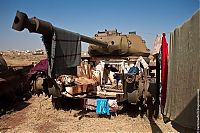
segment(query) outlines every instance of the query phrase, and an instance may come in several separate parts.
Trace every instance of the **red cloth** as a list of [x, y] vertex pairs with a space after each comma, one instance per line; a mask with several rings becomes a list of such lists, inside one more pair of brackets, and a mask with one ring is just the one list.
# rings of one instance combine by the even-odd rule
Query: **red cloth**
[[46, 59], [44, 59], [42, 60], [31, 69], [28, 74], [28, 78], [29, 78], [34, 74], [39, 71], [41, 72], [45, 72], [47, 75], [48, 64], [48, 60]]
[[162, 42], [162, 49], [161, 47], [162, 51], [162, 63], [161, 70], [162, 68], [161, 73], [161, 83], [162, 87], [161, 98], [161, 104], [163, 108], [164, 108], [166, 101], [167, 84], [168, 68], [168, 44], [166, 40], [165, 33], [163, 33]]

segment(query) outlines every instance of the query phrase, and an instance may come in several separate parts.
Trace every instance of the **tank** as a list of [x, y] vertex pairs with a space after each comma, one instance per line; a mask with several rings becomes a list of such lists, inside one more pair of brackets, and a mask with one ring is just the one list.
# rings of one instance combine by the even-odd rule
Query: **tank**
[[[147, 48], [144, 40], [134, 32], [129, 32], [129, 34], [122, 34], [116, 30], [110, 31], [112, 30], [104, 30], [106, 31], [96, 33], [93, 38], [82, 35], [79, 34], [80, 40], [89, 44], [88, 52], [90, 56], [109, 57], [110, 59], [115, 58], [125, 57], [134, 56], [141, 56], [145, 57], [149, 56], [149, 51]], [[44, 91], [48, 95], [52, 95], [52, 102], [55, 108], [59, 107], [60, 98], [64, 95], [64, 96], [71, 95], [68, 97], [73, 97], [72, 91], [77, 91], [76, 94], [83, 94], [83, 93], [87, 95], [87, 89], [89, 90], [94, 83], [88, 79], [84, 81], [84, 85], [81, 86], [77, 84], [76, 88], [72, 88], [75, 87], [73, 77], [70, 75], [60, 75], [55, 81], [54, 77], [43, 77], [35, 81], [36, 83], [35, 89]], [[128, 76], [124, 74], [124, 59], [120, 59], [122, 71], [122, 73], [120, 73], [123, 86], [121, 92], [113, 96], [115, 99], [123, 99], [121, 100], [127, 99], [127, 89], [124, 89], [129, 85], [131, 89], [128, 91], [132, 94], [129, 96], [131, 100], [132, 99], [131, 103], [139, 103], [143, 104], [149, 96], [148, 87], [149, 85], [147, 73], [148, 75], [147, 69], [144, 70], [144, 74], [141, 74], [141, 81], [138, 80], [138, 86], [133, 88], [133, 83], [135, 86], [136, 75], [128, 77]], [[12, 28], [18, 31], [24, 30], [25, 28], [32, 32], [38, 33], [48, 37], [52, 42], [52, 37], [54, 33], [54, 28], [52, 24], [48, 22], [39, 19], [35, 17], [30, 18], [24, 13], [17, 11], [13, 24]], [[87, 67], [83, 66], [87, 64], [88, 63], [82, 64], [84, 72], [81, 73], [88, 73], [89, 77], [93, 74], [89, 70], [89, 64]], [[126, 78], [129, 81], [130, 78], [133, 82], [125, 82]], [[77, 95], [78, 96], [73, 98], [83, 98], [83, 96]], [[97, 93], [95, 93], [91, 96], [96, 97]], [[70, 31], [66, 31], [75, 34], [79, 33], [74, 33]], [[58, 84], [61, 80], [62, 84]], [[70, 82], [67, 82], [69, 78]], [[103, 95], [100, 92], [99, 95]], [[101, 85], [101, 80], [99, 84]], [[86, 83], [88, 86], [85, 85]]]
[[94, 38], [101, 41], [109, 43], [107, 47], [103, 47], [92, 44], [89, 45], [88, 52], [90, 55], [91, 56], [121, 56], [141, 56], [145, 57], [149, 56], [149, 49], [147, 49], [145, 42], [141, 37], [136, 34], [136, 32], [129, 32], [129, 34], [123, 34], [117, 31], [117, 28], [116, 30], [112, 30], [98, 31]]
[[[80, 40], [82, 41], [90, 44], [88, 50], [89, 55], [92, 56], [119, 56], [117, 57], [126, 56], [141, 56], [145, 57], [149, 56], [150, 52], [146, 45], [145, 41], [139, 36], [134, 32], [129, 32], [129, 34], [124, 34], [120, 33], [116, 30], [107, 30], [100, 32], [99, 30], [98, 32], [93, 38], [82, 35], [80, 35]], [[52, 36], [54, 32], [52, 24], [46, 21], [41, 20], [35, 17], [29, 18], [28, 17], [25, 13], [18, 11], [17, 11], [12, 27], [14, 29], [18, 31], [21, 31], [25, 29], [25, 28], [29, 30], [29, 32], [33, 32], [41, 34], [45, 36]], [[77, 34], [79, 33], [74, 33]]]

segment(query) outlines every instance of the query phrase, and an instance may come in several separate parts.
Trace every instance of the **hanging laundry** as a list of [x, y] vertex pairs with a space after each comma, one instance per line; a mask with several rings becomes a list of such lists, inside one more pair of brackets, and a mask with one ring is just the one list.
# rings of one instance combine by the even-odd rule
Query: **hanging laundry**
[[148, 65], [142, 56], [138, 56], [140, 57], [138, 58], [135, 66], [139, 68], [140, 68], [140, 62], [143, 66], [143, 67], [148, 69]]
[[96, 99], [96, 105], [97, 105], [96, 109], [96, 113], [99, 114], [105, 114], [110, 115], [110, 110], [108, 102], [108, 99]]
[[161, 98], [161, 110], [162, 112], [165, 106], [166, 100], [167, 84], [168, 68], [168, 44], [166, 40], [165, 33], [163, 33], [162, 41], [162, 45], [161, 49], [162, 51], [162, 63], [161, 70], [162, 68], [161, 73], [161, 83], [162, 87]]
[[53, 77], [56, 75], [60, 75], [62, 74], [69, 75], [73, 74], [72, 75], [76, 74], [76, 66], [80, 65], [81, 59], [81, 46], [80, 35], [78, 34], [73, 33], [69, 31], [54, 27], [54, 33], [53, 37], [43, 36], [43, 41], [45, 45], [45, 47], [47, 51], [49, 64], [48, 73], [49, 76]]
[[154, 55], [159, 53], [162, 43], [162, 35], [160, 34], [159, 33], [156, 37], [156, 38], [154, 42], [154, 46], [152, 52], [151, 50], [151, 55]]

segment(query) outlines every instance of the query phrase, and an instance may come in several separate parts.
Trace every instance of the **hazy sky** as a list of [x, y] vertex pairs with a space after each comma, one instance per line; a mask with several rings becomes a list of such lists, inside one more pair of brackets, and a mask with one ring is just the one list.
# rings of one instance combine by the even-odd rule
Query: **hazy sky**
[[[41, 40], [41, 35], [37, 34], [29, 33], [27, 29], [22, 32], [18, 32], [12, 29], [11, 27], [17, 10], [24, 12], [30, 17], [35, 16], [43, 20], [51, 22], [54, 26], [77, 32], [81, 34], [93, 37], [96, 32], [106, 29], [113, 29], [117, 28], [119, 32], [126, 33], [130, 31], [136, 31], [138, 35], [142, 36], [144, 40], [146, 40], [148, 48], [152, 47], [156, 34], [164, 32], [168, 33], [174, 29], [192, 16], [199, 8], [199, 0], [28, 0], [0, 0], [0, 50], [16, 49], [23, 50], [29, 49], [31, 50], [41, 48], [45, 49]], [[87, 45], [83, 44], [83, 49], [86, 49]], [[167, 34], [167, 38], [169, 39], [169, 34]]]

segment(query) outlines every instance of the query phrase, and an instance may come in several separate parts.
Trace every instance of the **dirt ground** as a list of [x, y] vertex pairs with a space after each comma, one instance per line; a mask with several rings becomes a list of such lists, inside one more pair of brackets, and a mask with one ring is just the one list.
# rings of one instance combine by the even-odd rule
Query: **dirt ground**
[[28, 54], [22, 55], [18, 55], [15, 53], [5, 53], [3, 56], [3, 57], [6, 61], [8, 66], [20, 66], [31, 65], [33, 63], [37, 63], [41, 60], [47, 58], [47, 56], [45, 55], [32, 55]]
[[95, 115], [95, 112], [90, 112], [85, 115], [81, 115], [82, 110], [76, 109], [67, 109], [55, 110], [51, 103], [51, 98], [43, 96], [38, 97], [34, 96], [27, 101], [21, 102], [14, 107], [14, 111], [9, 114], [4, 115], [0, 117], [0, 132], [3, 133], [29, 133], [29, 132], [33, 133], [56, 132], [60, 133], [65, 132], [151, 132], [155, 133], [170, 132], [178, 132], [174, 129], [173, 129], [170, 123], [164, 124], [162, 119], [152, 120], [151, 122], [145, 115], [142, 119], [139, 115], [137, 116], [131, 116], [127, 113], [118, 114], [118, 116], [113, 116], [110, 118], [104, 118], [106, 117], [101, 118]]
[[[106, 117], [101, 118], [96, 115], [95, 112], [90, 112], [86, 114], [80, 108], [68, 107], [69, 104], [66, 100], [66, 109], [65, 107], [59, 110], [54, 109], [51, 102], [51, 98], [46, 97], [42, 95], [41, 97], [33, 96], [27, 101], [18, 102], [13, 108], [10, 112], [0, 117], [0, 133], [36, 133], [55, 132], [59, 133], [66, 132], [151, 132], [155, 133], [170, 132], [178, 132], [174, 129], [173, 129], [170, 123], [164, 124], [162, 118], [155, 120], [149, 120], [145, 115], [142, 119], [139, 114], [135, 113], [134, 116], [131, 111], [127, 112], [119, 113], [118, 116], [113, 116], [110, 118], [104, 118]], [[30, 64], [33, 62], [37, 62], [41, 59], [47, 58], [44, 56], [13, 56], [7, 55], [3, 57], [5, 58], [9, 66], [16, 65], [25, 65]]]

